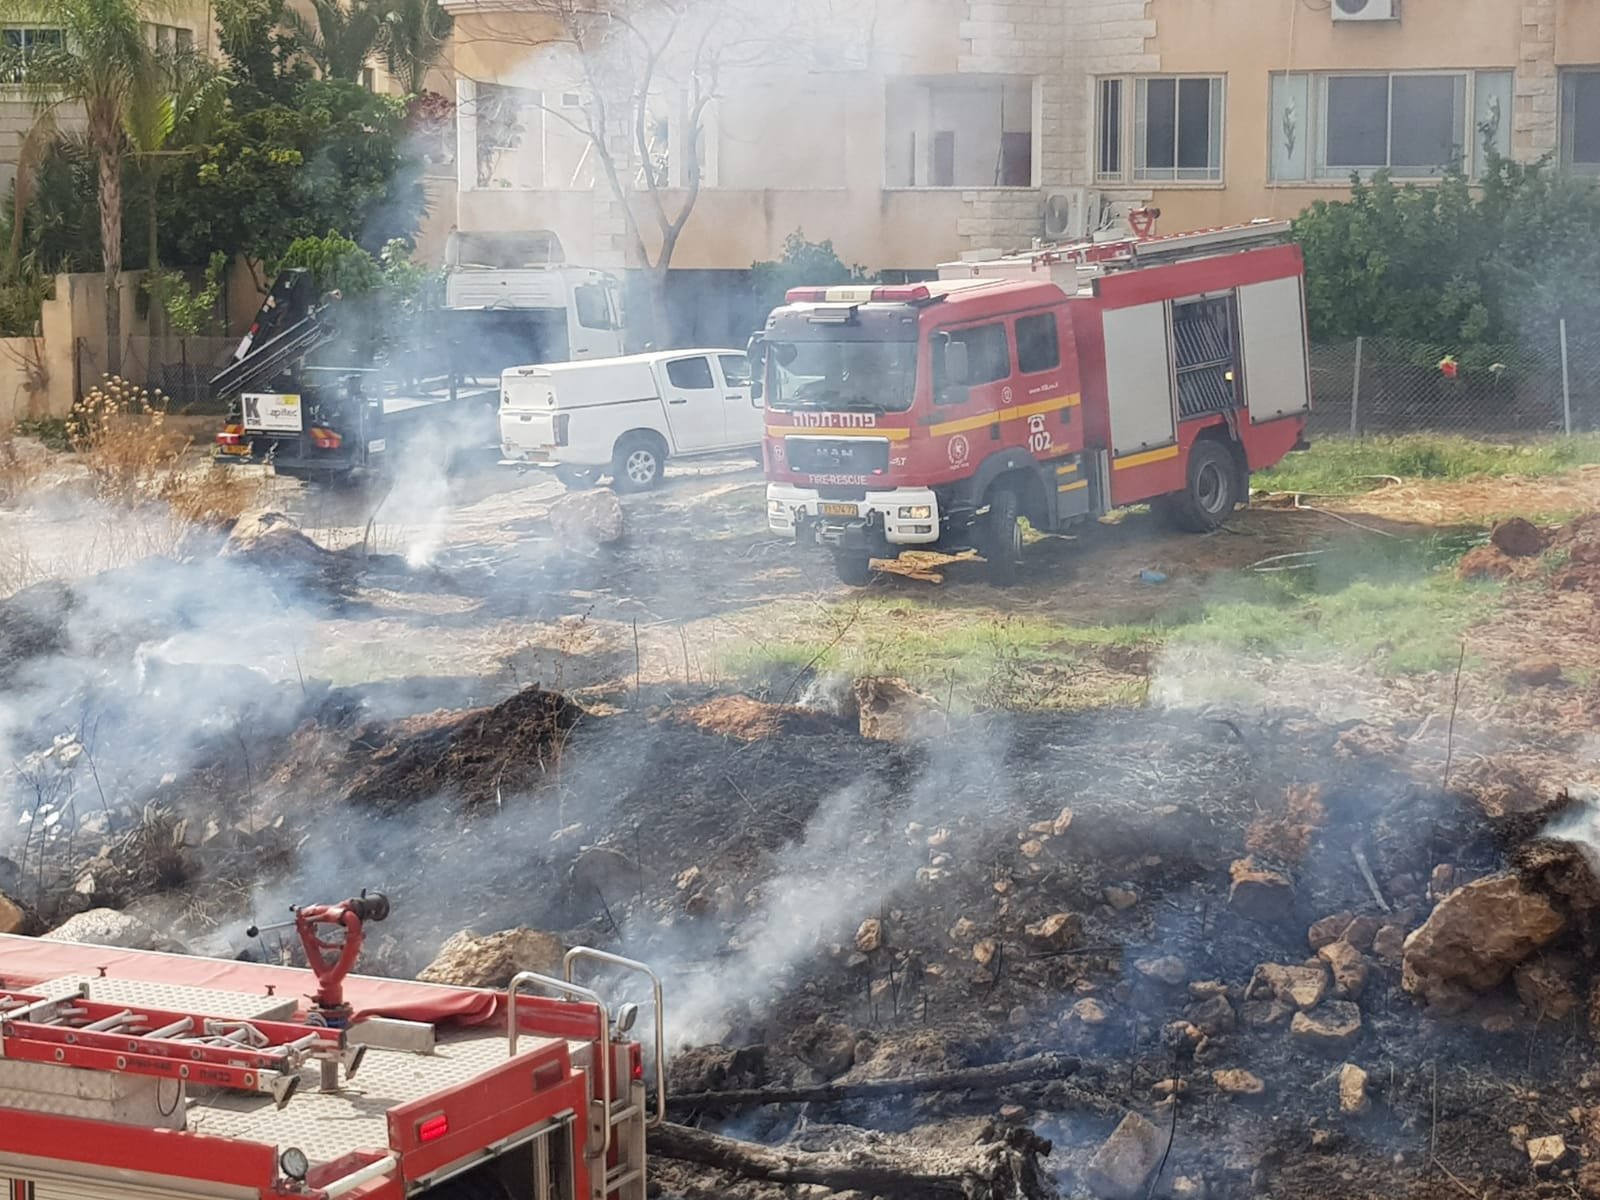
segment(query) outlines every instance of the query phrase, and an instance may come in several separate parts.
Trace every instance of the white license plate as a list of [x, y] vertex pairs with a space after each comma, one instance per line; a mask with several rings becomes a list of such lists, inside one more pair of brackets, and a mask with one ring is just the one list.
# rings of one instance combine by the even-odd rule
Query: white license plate
[[367, 454], [376, 454], [385, 452], [386, 448], [386, 440], [380, 439], [367, 442]]

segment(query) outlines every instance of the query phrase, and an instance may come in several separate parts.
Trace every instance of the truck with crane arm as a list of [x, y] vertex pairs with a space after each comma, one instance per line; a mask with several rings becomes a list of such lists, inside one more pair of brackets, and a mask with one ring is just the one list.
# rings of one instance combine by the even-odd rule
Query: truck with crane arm
[[[366, 926], [389, 916], [386, 897], [364, 893], [339, 903], [299, 907], [291, 919], [309, 970], [0, 935], [0, 1200], [408, 1200], [645, 1200], [645, 1132], [664, 1118], [666, 1089], [661, 984], [646, 965], [586, 947], [567, 951], [560, 975], [520, 972], [500, 991], [353, 976]], [[653, 1025], [649, 1052], [632, 1033], [638, 1005], [610, 1007], [576, 976], [599, 969], [647, 982]]]
[[1263, 222], [1175, 235], [1154, 235], [1154, 212], [1140, 212], [1131, 235], [940, 266], [937, 282], [903, 285], [794, 288], [749, 345], [757, 396], [764, 400], [768, 520], [771, 531], [831, 550], [841, 580], [860, 586], [871, 579], [871, 563], [912, 550], [978, 551], [996, 585], [1012, 583], [1022, 567], [1024, 520], [1041, 533], [1055, 533], [1123, 506], [1149, 502], [1182, 530], [1215, 530], [1248, 496], [1248, 476], [1301, 447], [1311, 400], [1302, 256], [1286, 222]]

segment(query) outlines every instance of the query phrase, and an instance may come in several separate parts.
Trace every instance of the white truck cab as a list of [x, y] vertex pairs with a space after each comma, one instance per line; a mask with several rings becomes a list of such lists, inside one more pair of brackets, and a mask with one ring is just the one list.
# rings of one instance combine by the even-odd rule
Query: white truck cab
[[620, 281], [604, 271], [566, 264], [559, 240], [547, 230], [522, 233], [451, 233], [446, 248], [445, 307], [457, 332], [458, 352], [469, 361], [468, 377], [497, 378], [502, 370], [517, 363], [578, 361], [619, 356], [626, 351], [626, 324]]
[[668, 459], [757, 449], [763, 436], [763, 408], [751, 396], [749, 362], [744, 351], [732, 349], [691, 349], [658, 352], [593, 361], [513, 367], [502, 374], [500, 418], [503, 463], [523, 468], [533, 465], [553, 468], [568, 486], [588, 485], [609, 473], [618, 491], [644, 491], [657, 485]]

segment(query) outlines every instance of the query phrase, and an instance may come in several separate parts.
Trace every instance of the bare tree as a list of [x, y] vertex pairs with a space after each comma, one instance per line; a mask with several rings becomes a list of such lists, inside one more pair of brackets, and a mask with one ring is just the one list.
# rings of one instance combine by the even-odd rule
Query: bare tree
[[542, 98], [533, 105], [581, 139], [622, 218], [628, 261], [647, 276], [653, 336], [663, 344], [674, 337], [666, 299], [667, 278], [675, 252], [698, 203], [706, 177], [706, 119], [726, 75], [803, 54], [804, 38], [784, 6], [768, 6], [757, 0], [523, 0], [512, 17], [484, 31], [485, 40], [544, 50], [540, 97], [551, 94], [551, 78], [570, 79], [576, 104], [550, 104]]

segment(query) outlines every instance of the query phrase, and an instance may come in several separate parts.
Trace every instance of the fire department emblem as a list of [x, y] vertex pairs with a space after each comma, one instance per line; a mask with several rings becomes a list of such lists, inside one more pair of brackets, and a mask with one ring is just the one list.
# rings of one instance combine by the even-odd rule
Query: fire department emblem
[[968, 440], [964, 435], [958, 434], [951, 438], [948, 444], [948, 455], [950, 463], [953, 467], [962, 467], [967, 464], [970, 454], [970, 448]]
[[1009, 404], [1013, 402], [1014, 394], [1012, 387], [1008, 385], [1003, 388], [1001, 395], [1002, 404]]

